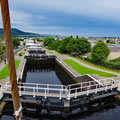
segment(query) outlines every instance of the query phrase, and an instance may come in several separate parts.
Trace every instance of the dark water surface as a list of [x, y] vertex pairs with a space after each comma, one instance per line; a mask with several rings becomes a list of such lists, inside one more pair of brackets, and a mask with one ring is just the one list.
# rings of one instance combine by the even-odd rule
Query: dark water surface
[[[79, 112], [73, 111], [71, 115], [66, 116], [62, 114], [61, 116], [60, 113], [61, 112], [55, 112], [57, 111], [51, 112], [51, 114], [46, 114], [48, 113], [44, 110], [43, 110], [40, 115], [35, 109], [28, 109], [23, 111], [24, 118], [23, 116], [22, 120], [120, 120], [120, 105], [116, 102], [108, 102], [110, 103], [105, 103], [100, 107], [94, 107], [89, 109], [91, 110], [86, 109], [82, 112]], [[13, 111], [12, 106], [13, 105], [9, 103], [6, 108], [4, 112], [3, 113], [3, 117], [2, 115], [1, 120], [14, 120], [14, 117], [12, 115]]]
[[62, 83], [59, 78], [56, 74], [55, 69], [53, 68], [47, 68], [45, 69], [29, 69], [27, 70], [26, 79], [25, 81], [28, 83], [34, 83], [49, 84], [56, 84], [61, 85]]
[[24, 72], [24, 74], [23, 81], [27, 83], [32, 83], [47, 84], [51, 84], [62, 85], [62, 84], [66, 85], [70, 84], [74, 84], [74, 82], [68, 74], [53, 60], [54, 61], [50, 60], [52, 61], [46, 61], [48, 62], [43, 61], [41, 62], [37, 61], [31, 62], [33, 61], [27, 61], [27, 65], [25, 66], [27, 66]]

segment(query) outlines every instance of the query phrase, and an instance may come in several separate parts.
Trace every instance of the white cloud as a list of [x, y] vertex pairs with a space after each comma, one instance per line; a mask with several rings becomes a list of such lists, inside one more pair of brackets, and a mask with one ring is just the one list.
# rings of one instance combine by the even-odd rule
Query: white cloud
[[25, 13], [19, 11], [11, 10], [10, 12], [11, 20], [11, 24], [24, 25], [26, 25], [28, 20], [32, 17], [30, 16], [32, 15]]
[[[44, 11], [45, 13], [47, 12], [51, 14], [54, 12], [56, 14], [60, 12], [66, 14], [74, 15], [79, 16], [84, 16], [93, 18], [93, 23], [94, 21], [94, 17], [96, 21], [96, 19], [109, 21], [113, 21], [113, 23], [117, 23], [120, 24], [120, 15], [119, 13], [120, 9], [119, 4], [120, 6], [120, 0], [9, 0], [10, 5], [11, 17], [11, 21], [13, 26], [26, 31], [35, 31], [40, 33], [65, 34], [81, 34], [79, 33], [86, 34], [89, 30], [89, 34], [93, 34], [97, 32], [95, 26], [95, 30], [91, 29], [84, 28], [84, 27], [81, 29], [77, 28], [76, 30], [69, 26], [70, 27], [66, 27], [55, 25], [57, 26], [53, 26], [51, 25], [55, 22], [58, 24], [59, 24], [59, 20], [58, 23], [56, 22], [56, 18], [51, 18], [47, 16], [44, 16]], [[101, 30], [103, 29], [99, 30], [97, 31], [99, 32], [103, 31]], [[0, 23], [0, 27], [2, 27], [2, 26], [1, 22]], [[0, 22], [1, 21], [1, 17], [0, 16]], [[41, 16], [40, 13], [43, 13]], [[63, 21], [64, 23], [64, 19], [63, 17]], [[52, 24], [48, 24], [51, 23], [53, 23]]]
[[11, 6], [15, 4], [15, 5], [20, 6], [20, 5], [25, 7], [26, 4], [28, 8], [33, 10], [35, 10], [33, 11], [42, 9], [40, 8], [49, 9], [49, 13], [52, 9], [52, 11], [60, 11], [65, 13], [72, 14], [88, 16], [97, 18], [102, 19], [113, 20], [118, 22], [120, 18], [119, 12], [120, 10], [119, 4], [120, 6], [120, 0], [21, 0], [19, 1], [13, 0], [9, 2], [11, 2]]

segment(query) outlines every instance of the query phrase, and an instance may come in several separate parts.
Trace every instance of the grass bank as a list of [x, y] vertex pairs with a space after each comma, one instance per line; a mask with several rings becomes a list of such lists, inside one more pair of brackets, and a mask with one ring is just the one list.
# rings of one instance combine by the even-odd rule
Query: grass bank
[[98, 65], [96, 65], [87, 61], [83, 60], [79, 59], [81, 58], [71, 56], [70, 54], [69, 56], [74, 58], [75, 59], [76, 59], [85, 64], [93, 67], [98, 68], [102, 70], [110, 71], [111, 72], [120, 73], [120, 70], [111, 69]]
[[[0, 72], [0, 79], [3, 79], [9, 76], [8, 63]], [[15, 63], [15, 67], [17, 68], [19, 66], [20, 62], [20, 60], [16, 60]]]
[[117, 75], [109, 73], [96, 70], [85, 67], [72, 60], [68, 59], [63, 61], [65, 62], [69, 65], [75, 70], [81, 74], [82, 75], [91, 74], [95, 74], [100, 76], [109, 77], [113, 77], [117, 76]]
[[75, 59], [80, 61], [81, 62], [85, 64], [93, 67], [96, 68], [103, 70], [104, 70], [116, 73], [120, 73], [120, 70], [111, 69], [98, 65], [91, 63], [85, 60], [83, 60], [77, 57], [75, 57], [69, 54], [62, 54], [56, 51], [55, 52], [61, 55], [67, 55]]
[[23, 56], [23, 54], [24, 56], [26, 52], [21, 52], [20, 54]]
[[116, 64], [120, 64], [120, 57], [112, 60], [109, 61]]
[[55, 54], [55, 52], [47, 52], [50, 54]]

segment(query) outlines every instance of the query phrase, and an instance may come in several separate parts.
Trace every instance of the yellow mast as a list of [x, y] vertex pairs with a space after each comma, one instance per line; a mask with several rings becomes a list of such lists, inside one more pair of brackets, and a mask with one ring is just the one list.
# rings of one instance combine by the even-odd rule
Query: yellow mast
[[11, 91], [12, 93], [13, 103], [16, 119], [16, 120], [20, 120], [22, 116], [22, 107], [20, 103], [19, 90], [18, 92], [17, 78], [15, 66], [15, 61], [14, 57], [13, 44], [12, 40], [11, 25], [10, 21], [9, 8], [8, 0], [0, 0], [1, 6], [2, 18], [3, 22], [4, 36], [6, 49], [7, 55], [8, 66], [10, 75]]

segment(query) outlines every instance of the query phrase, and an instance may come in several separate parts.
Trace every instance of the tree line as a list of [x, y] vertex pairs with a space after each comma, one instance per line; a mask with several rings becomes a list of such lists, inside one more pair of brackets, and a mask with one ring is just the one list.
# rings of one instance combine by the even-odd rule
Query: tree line
[[[3, 57], [4, 52], [5, 54], [5, 49], [4, 40], [0, 35], [0, 59], [4, 58]], [[20, 44], [20, 41], [23, 39], [16, 38], [12, 38], [13, 42], [13, 48], [16, 49], [17, 49]]]
[[87, 53], [91, 53], [89, 57], [85, 60], [89, 60], [91, 62], [98, 63], [104, 61], [102, 60], [106, 60], [110, 52], [109, 48], [107, 46], [104, 42], [100, 41], [99, 40], [93, 48], [91, 48], [91, 43], [85, 38], [81, 38], [75, 37], [77, 38], [69, 37], [68, 37], [63, 40], [55, 40], [54, 38], [50, 37], [49, 37], [45, 39], [44, 42], [44, 46], [48, 46], [46, 47], [51, 50], [55, 50], [61, 53], [65, 53], [77, 56], [81, 56]]
[[20, 44], [20, 41], [23, 41], [23, 39], [17, 38], [12, 38], [13, 42], [13, 45], [14, 49], [17, 49]]
[[55, 50], [61, 53], [63, 53], [74, 54], [78, 56], [78, 55], [82, 55], [91, 51], [91, 45], [89, 41], [87, 39], [83, 38], [76, 38], [76, 39], [72, 37], [65, 38], [64, 40], [55, 40], [54, 38], [50, 37], [49, 37], [45, 39], [44, 42], [44, 46], [46, 46], [49, 48], [47, 49], [54, 50]]

